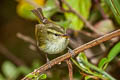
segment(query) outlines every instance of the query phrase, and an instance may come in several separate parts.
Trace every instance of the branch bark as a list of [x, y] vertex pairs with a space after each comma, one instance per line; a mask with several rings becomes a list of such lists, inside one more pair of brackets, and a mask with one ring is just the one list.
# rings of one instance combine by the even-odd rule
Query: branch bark
[[[85, 50], [92, 47], [97, 45], [101, 43], [111, 39], [115, 37], [120, 36], [120, 29], [119, 29], [115, 31], [107, 34], [103, 36], [89, 42], [83, 45], [82, 45], [79, 47], [73, 50], [75, 54], [76, 55]], [[72, 56], [69, 52], [65, 54], [50, 61], [50, 64], [47, 63], [40, 67], [41, 68], [36, 69], [32, 72], [29, 74], [35, 74], [33, 75], [37, 74], [40, 74], [45, 71], [49, 69], [50, 68], [49, 65], [51, 65], [51, 67], [52, 67], [57, 64], [58, 64], [63, 61], [68, 59]], [[31, 79], [30, 78], [26, 76], [27, 77], [25, 77], [22, 79], [20, 80], [33, 80]]]
[[67, 60], [66, 59], [67, 66], [68, 64], [69, 76], [69, 80], [73, 80], [73, 71], [72, 62], [69, 60], [71, 59]]

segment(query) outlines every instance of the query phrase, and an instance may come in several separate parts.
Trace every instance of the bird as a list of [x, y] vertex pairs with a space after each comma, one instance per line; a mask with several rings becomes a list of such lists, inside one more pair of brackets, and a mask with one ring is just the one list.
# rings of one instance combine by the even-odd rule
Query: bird
[[38, 9], [33, 9], [32, 11], [37, 17], [40, 22], [40, 23], [35, 25], [35, 34], [37, 45], [41, 51], [42, 51], [48, 54], [58, 54], [64, 51], [67, 47], [69, 43], [69, 39], [70, 39], [66, 32], [66, 30], [62, 27], [54, 22], [50, 20], [49, 20], [45, 17], [44, 16], [42, 12], [42, 9], [40, 8], [36, 8]]

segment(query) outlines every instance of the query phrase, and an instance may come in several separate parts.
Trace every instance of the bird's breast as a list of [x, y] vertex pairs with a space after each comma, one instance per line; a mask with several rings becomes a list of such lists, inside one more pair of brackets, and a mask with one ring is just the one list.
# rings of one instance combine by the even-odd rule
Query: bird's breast
[[41, 50], [49, 54], [57, 54], [65, 50], [68, 44], [69, 40], [70, 39], [62, 38], [60, 39], [56, 40], [58, 41], [53, 41], [53, 42], [48, 40], [47, 39], [46, 44], [44, 48], [40, 48]]

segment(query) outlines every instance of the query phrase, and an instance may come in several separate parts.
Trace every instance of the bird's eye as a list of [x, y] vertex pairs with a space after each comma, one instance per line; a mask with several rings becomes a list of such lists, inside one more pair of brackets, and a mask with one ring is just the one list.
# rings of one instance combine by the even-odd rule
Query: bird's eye
[[59, 36], [59, 34], [55, 34], [55, 36]]

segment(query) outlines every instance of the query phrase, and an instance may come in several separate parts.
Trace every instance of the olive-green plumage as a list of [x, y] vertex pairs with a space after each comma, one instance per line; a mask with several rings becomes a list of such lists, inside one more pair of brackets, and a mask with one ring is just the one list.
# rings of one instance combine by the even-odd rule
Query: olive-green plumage
[[67, 46], [69, 41], [69, 38], [66, 34], [65, 30], [60, 26], [51, 21], [50, 21], [44, 17], [40, 8], [37, 9], [32, 11], [39, 17], [39, 18], [42, 23], [43, 24], [37, 24], [35, 28], [35, 34], [37, 42], [37, 44], [40, 49], [41, 50], [46, 53], [51, 54], [57, 54], [61, 52], [66, 49]]

